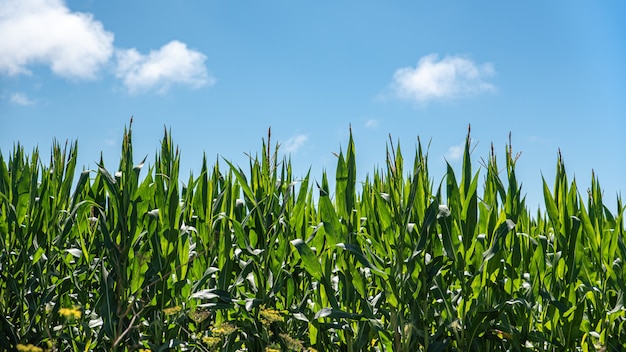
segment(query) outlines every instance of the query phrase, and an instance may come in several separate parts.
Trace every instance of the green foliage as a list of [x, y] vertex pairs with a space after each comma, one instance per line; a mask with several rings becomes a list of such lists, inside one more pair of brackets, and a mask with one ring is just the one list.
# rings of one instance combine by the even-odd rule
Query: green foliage
[[271, 145], [271, 133], [263, 142], [261, 156], [251, 157], [247, 172], [227, 161], [209, 167], [205, 157], [198, 177], [179, 178], [179, 154], [167, 129], [153, 164], [142, 176], [146, 159], [134, 164], [131, 127], [124, 134], [120, 164], [114, 172], [101, 162], [96, 170], [83, 170], [74, 181], [78, 145], [53, 143], [49, 164], [44, 164], [36, 148], [29, 157], [18, 143], [6, 161], [0, 153], [0, 347], [5, 350], [60, 351], [92, 350], [309, 351], [572, 351], [618, 351], [626, 348], [624, 209], [620, 198], [613, 214], [603, 202], [601, 185], [594, 174], [586, 197], [581, 196], [575, 181], [568, 182], [563, 161], [559, 154], [554, 188], [543, 182], [545, 212], [529, 213], [514, 170], [518, 155], [513, 155], [510, 142], [505, 151], [506, 167], [499, 170], [494, 150], [478, 171], [471, 162], [471, 139], [468, 131], [459, 179], [450, 165], [439, 186], [428, 175], [428, 156], [418, 141], [412, 167], [406, 171], [400, 143], [388, 143], [386, 166], [357, 184], [356, 149], [351, 132], [346, 150], [338, 153], [334, 193], [324, 172], [316, 184], [309, 173], [300, 179], [294, 177], [289, 159], [278, 160], [279, 147]]

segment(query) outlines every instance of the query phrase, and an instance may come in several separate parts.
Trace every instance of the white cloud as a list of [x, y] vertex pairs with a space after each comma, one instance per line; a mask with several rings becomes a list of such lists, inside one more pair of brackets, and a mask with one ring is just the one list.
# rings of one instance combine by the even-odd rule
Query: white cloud
[[98, 71], [103, 65], [107, 63], [113, 52], [113, 34], [105, 30], [100, 22], [93, 19], [91, 14], [71, 12], [62, 0], [1, 0], [0, 5], [0, 62], [0, 73], [11, 75], [30, 74], [29, 66], [35, 64], [48, 65], [55, 74], [65, 77], [87, 79], [95, 78]]
[[303, 134], [299, 134], [289, 138], [283, 145], [284, 150], [289, 153], [296, 153], [304, 144], [308, 139], [308, 135]]
[[463, 56], [447, 56], [440, 60], [436, 54], [431, 54], [421, 58], [415, 67], [404, 67], [395, 71], [391, 86], [395, 95], [400, 98], [422, 103], [434, 100], [457, 98], [488, 91], [494, 91], [495, 87], [485, 80], [494, 75], [495, 71], [493, 65], [489, 63], [478, 65]]
[[458, 161], [462, 159], [463, 157], [464, 152], [465, 148], [465, 142], [463, 142], [463, 143], [449, 147], [448, 151], [445, 155], [446, 159], [450, 160], [451, 161]]
[[379, 125], [379, 121], [375, 119], [370, 119], [366, 121], [365, 126], [366, 128], [373, 129], [378, 127]]
[[142, 91], [155, 90], [161, 93], [167, 92], [172, 84], [179, 84], [188, 85], [194, 88], [198, 88], [207, 84], [211, 85], [215, 84], [215, 79], [208, 73], [204, 64], [207, 56], [197, 51], [188, 49], [185, 43], [178, 41], [172, 41], [155, 51], [151, 51], [147, 56], [140, 53], [135, 49], [118, 50], [116, 54], [117, 60], [116, 76], [121, 79], [131, 93]]
[[[188, 49], [186, 45], [179, 41], [172, 41], [159, 49], [144, 56], [135, 49], [124, 50], [115, 48], [113, 44], [114, 34], [105, 30], [101, 22], [95, 20], [92, 14], [71, 11], [63, 0], [0, 0], [0, 71], [0, 75], [30, 75], [33, 65], [41, 65], [49, 67], [54, 74], [62, 77], [76, 79], [95, 79], [103, 67], [108, 66], [115, 52], [117, 61], [113, 72], [131, 92], [155, 90], [163, 94], [174, 84], [188, 85], [195, 88], [208, 84], [213, 85], [216, 81], [207, 71], [204, 65], [207, 56], [197, 51]], [[20, 100], [19, 96], [14, 99]]]
[[20, 92], [17, 92], [10, 95], [9, 99], [11, 103], [18, 105], [26, 106], [35, 104], [36, 102], [33, 100], [27, 97], [24, 93]]

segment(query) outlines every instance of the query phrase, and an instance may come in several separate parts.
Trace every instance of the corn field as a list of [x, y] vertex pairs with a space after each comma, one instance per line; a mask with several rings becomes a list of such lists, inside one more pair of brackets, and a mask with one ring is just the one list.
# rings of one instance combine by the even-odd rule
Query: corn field
[[325, 173], [294, 177], [289, 159], [279, 157], [279, 145], [272, 146], [269, 132], [258, 157], [251, 157], [247, 171], [223, 158], [210, 167], [205, 156], [198, 177], [179, 178], [179, 153], [167, 129], [152, 165], [134, 160], [131, 126], [124, 132], [119, 167], [111, 169], [100, 163], [96, 170], [76, 171], [78, 144], [53, 144], [48, 164], [36, 148], [29, 156], [18, 143], [7, 157], [0, 153], [0, 349], [15, 351], [453, 351], [618, 351], [626, 349], [624, 206], [618, 197], [615, 214], [607, 207], [596, 175], [584, 191], [568, 180], [562, 158], [558, 157], [554, 182], [543, 181], [544, 210], [529, 212], [515, 172], [517, 157], [508, 143], [502, 169], [493, 150], [478, 166], [471, 162], [470, 136], [468, 131], [462, 165], [457, 175], [449, 163], [443, 180], [435, 182], [427, 170], [428, 155], [418, 141], [412, 165], [405, 166], [399, 143], [388, 142], [386, 166], [357, 183], [356, 149], [351, 132], [346, 150], [338, 152], [333, 190]]

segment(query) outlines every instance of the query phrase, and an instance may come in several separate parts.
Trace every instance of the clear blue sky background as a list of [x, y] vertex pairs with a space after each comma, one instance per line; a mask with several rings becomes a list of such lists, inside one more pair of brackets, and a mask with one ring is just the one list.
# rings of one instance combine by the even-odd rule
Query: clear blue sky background
[[471, 123], [475, 165], [488, 155], [492, 141], [504, 166], [504, 147], [511, 131], [514, 151], [522, 151], [517, 170], [532, 209], [541, 202], [541, 174], [552, 184], [559, 147], [571, 179], [575, 176], [582, 194], [588, 186], [592, 168], [599, 176], [608, 203], [614, 205], [615, 195], [625, 188], [626, 162], [624, 142], [626, 127], [626, 2], [619, 0], [593, 1], [273, 1], [192, 1], [0, 0], [0, 149], [6, 157], [18, 140], [29, 152], [37, 145], [45, 156], [53, 140], [79, 140], [79, 164], [93, 169], [101, 151], [110, 170], [117, 166], [123, 130], [132, 114], [136, 159], [153, 160], [166, 125], [182, 151], [182, 174], [198, 173], [204, 151], [212, 162], [220, 156], [246, 167], [245, 153], [257, 153], [269, 126], [285, 154], [291, 154], [297, 175], [304, 175], [310, 166], [314, 177], [320, 179], [323, 168], [334, 174], [336, 152], [347, 144], [350, 123], [354, 131], [360, 180], [384, 163], [388, 135], [401, 142], [406, 157], [412, 158], [418, 136], [430, 144], [430, 170], [437, 183], [445, 170], [445, 159], [457, 168], [467, 126]]

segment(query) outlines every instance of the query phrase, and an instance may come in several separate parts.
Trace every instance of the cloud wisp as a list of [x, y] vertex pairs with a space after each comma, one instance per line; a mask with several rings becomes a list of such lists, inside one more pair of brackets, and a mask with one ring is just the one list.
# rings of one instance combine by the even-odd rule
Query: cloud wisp
[[452, 161], [457, 161], [462, 160], [465, 149], [465, 142], [459, 143], [461, 144], [450, 146], [449, 148], [445, 155], [445, 159]]
[[396, 69], [391, 86], [394, 96], [421, 104], [437, 100], [456, 99], [484, 92], [494, 91], [496, 87], [487, 80], [496, 73], [492, 63], [477, 64], [464, 56], [446, 56], [441, 59], [434, 53], [421, 58], [415, 67], [407, 67]]
[[[49, 67], [54, 74], [64, 78], [77, 79], [96, 79], [104, 67], [113, 67], [113, 75], [120, 80], [130, 93], [153, 91], [165, 94], [173, 84], [197, 88], [215, 83], [215, 79], [207, 71], [205, 66], [206, 56], [200, 52], [189, 49], [185, 43], [175, 40], [145, 55], [140, 53], [135, 49], [121, 49], [114, 46], [114, 34], [105, 30], [102, 23], [94, 19], [93, 15], [88, 13], [73, 12], [68, 8], [63, 0], [0, 0], [0, 76], [32, 75], [32, 65], [41, 65]], [[110, 66], [113, 56], [117, 60]]]
[[37, 102], [36, 101], [31, 99], [25, 94], [21, 92], [15, 92], [17, 93], [12, 93], [9, 97], [9, 101], [14, 104], [24, 106], [28, 106], [33, 105]]
[[166, 93], [172, 84], [178, 84], [187, 85], [193, 88], [198, 88], [205, 85], [213, 85], [216, 80], [208, 73], [204, 63], [207, 56], [197, 51], [188, 49], [186, 45], [179, 41], [172, 41], [158, 50], [152, 51], [147, 55], [140, 54], [136, 49], [120, 50], [116, 53], [117, 61], [116, 76], [121, 79], [131, 93], [155, 89], [160, 93]]
[[48, 65], [54, 74], [67, 78], [93, 79], [112, 56], [114, 35], [104, 29], [103, 25], [89, 14], [74, 12], [70, 12], [61, 0], [5, 0], [0, 5], [0, 44], [0, 73], [12, 76], [31, 73], [28, 67], [34, 64]]
[[378, 120], [376, 119], [370, 118], [372, 119], [368, 119], [365, 123], [365, 128], [372, 129], [376, 129], [380, 124]]
[[296, 153], [308, 140], [309, 136], [305, 134], [300, 134], [293, 136], [286, 140], [282, 145], [282, 148], [283, 146], [285, 152], [290, 153]]

